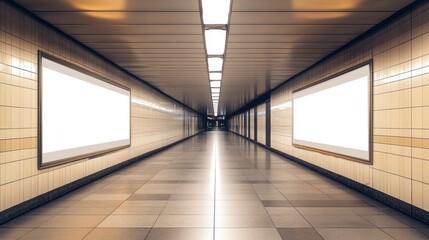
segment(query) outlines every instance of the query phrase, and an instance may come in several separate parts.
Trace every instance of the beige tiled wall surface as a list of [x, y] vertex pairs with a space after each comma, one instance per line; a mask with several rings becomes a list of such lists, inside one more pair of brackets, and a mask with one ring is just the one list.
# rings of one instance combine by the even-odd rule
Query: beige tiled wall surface
[[[427, 1], [395, 19], [372, 34], [342, 50], [293, 79], [273, 93], [271, 99], [271, 139], [273, 148], [294, 156], [369, 186], [422, 209], [429, 210], [429, 3]], [[374, 153], [373, 165], [364, 164], [292, 147], [292, 107], [291, 103], [293, 90], [329, 76], [373, 58], [374, 76], [373, 82], [374, 148]]]
[[257, 106], [257, 142], [258, 142], [265, 145], [266, 143], [266, 104], [264, 103]]
[[[119, 163], [187, 137], [196, 133], [203, 128], [202, 120], [199, 116], [140, 82], [125, 73], [79, 45], [31, 17], [10, 6], [4, 1], [0, 1], [0, 211], [4, 210], [66, 184]], [[131, 127], [132, 131], [131, 147], [89, 160], [85, 159], [63, 165], [42, 170], [38, 170], [37, 157], [37, 85], [38, 81], [37, 72], [38, 50], [41, 50], [129, 87], [132, 94]]]

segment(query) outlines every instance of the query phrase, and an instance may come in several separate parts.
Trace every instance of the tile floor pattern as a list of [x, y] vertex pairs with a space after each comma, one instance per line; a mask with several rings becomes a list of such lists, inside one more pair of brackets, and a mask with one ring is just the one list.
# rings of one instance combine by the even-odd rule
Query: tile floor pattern
[[92, 239], [203, 240], [208, 239], [233, 240], [277, 240], [337, 240], [341, 239], [412, 240], [429, 239], [429, 227], [421, 223], [318, 174], [268, 151], [234, 134], [223, 132], [207, 132], [167, 150], [79, 189], [63, 197], [13, 220], [0, 227], [0, 240], [11, 239]]

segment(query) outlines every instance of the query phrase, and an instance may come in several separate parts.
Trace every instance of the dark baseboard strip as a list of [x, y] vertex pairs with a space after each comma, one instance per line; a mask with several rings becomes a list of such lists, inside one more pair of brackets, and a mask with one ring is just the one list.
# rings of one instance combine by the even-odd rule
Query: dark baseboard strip
[[140, 161], [150, 156], [154, 155], [174, 146], [187, 140], [203, 132], [203, 131], [175, 142], [160, 148], [151, 151], [134, 158], [128, 160], [95, 173], [70, 183], [31, 199], [12, 207], [0, 212], [0, 225], [16, 217], [36, 208], [46, 204], [53, 200], [65, 195], [70, 192], [105, 176], [109, 174], [119, 170], [132, 164]]
[[387, 194], [365, 185], [323, 168], [295, 157], [288, 154], [267, 146], [248, 138], [234, 132], [229, 131], [241, 137], [281, 156], [306, 167], [316, 172], [332, 179], [338, 182], [362, 193], [388, 206], [397, 210], [422, 222], [429, 225], [429, 212], [398, 199]]

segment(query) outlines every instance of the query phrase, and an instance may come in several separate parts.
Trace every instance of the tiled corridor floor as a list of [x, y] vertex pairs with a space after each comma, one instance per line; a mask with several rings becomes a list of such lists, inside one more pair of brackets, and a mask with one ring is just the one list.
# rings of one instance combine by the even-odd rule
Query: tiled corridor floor
[[38, 209], [32, 211], [7, 223], [0, 228], [0, 240], [11, 239], [96, 239], [203, 240], [207, 239], [232, 240], [273, 240], [277, 239], [310, 240], [322, 239], [331, 240], [348, 239], [383, 240], [391, 239], [404, 240], [429, 239], [429, 227], [335, 182], [274, 154], [234, 134], [223, 132], [207, 132], [75, 191]]

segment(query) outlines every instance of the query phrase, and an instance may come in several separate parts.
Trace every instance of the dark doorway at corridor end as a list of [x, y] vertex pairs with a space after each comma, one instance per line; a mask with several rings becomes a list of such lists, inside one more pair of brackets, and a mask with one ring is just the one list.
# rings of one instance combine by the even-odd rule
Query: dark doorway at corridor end
[[206, 131], [211, 131], [216, 130], [225, 131], [227, 126], [226, 125], [225, 116], [208, 116], [207, 119]]

